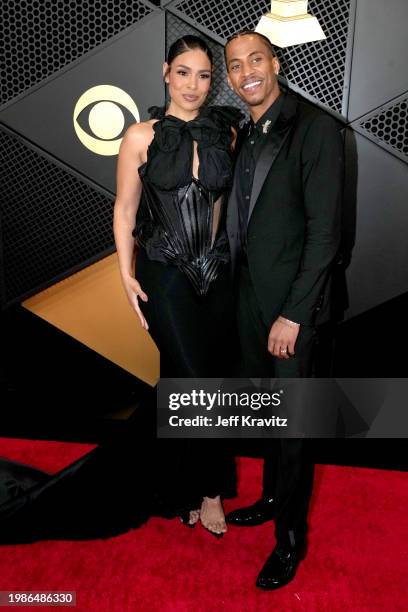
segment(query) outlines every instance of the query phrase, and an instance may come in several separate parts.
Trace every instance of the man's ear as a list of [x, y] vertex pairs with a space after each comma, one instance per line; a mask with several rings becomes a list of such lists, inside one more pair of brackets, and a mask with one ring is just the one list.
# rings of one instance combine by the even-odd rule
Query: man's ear
[[273, 65], [275, 74], [278, 75], [280, 70], [280, 64], [278, 58], [275, 56], [272, 61], [273, 61]]
[[168, 74], [170, 70], [170, 67], [167, 62], [164, 62], [163, 67], [163, 77], [164, 79], [167, 84], [169, 83]]

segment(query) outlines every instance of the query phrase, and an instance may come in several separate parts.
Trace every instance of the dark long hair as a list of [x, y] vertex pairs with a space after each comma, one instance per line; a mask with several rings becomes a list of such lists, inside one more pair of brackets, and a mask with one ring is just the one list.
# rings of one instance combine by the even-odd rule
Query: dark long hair
[[175, 58], [185, 52], [192, 50], [199, 49], [205, 53], [208, 57], [212, 67], [213, 65], [213, 54], [211, 50], [206, 41], [201, 38], [194, 35], [186, 35], [173, 42], [168, 51], [166, 62], [170, 67]]

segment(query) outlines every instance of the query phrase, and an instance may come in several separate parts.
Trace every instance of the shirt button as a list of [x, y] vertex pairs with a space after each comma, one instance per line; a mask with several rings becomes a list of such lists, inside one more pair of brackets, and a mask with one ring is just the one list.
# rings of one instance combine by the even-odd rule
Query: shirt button
[[249, 173], [250, 171], [249, 167], [248, 169], [247, 167], [245, 170], [246, 173]]
[[254, 144], [254, 140], [251, 140], [250, 143], [252, 146]]
[[246, 195], [245, 198], [247, 200], [251, 199], [250, 198], [249, 195]]

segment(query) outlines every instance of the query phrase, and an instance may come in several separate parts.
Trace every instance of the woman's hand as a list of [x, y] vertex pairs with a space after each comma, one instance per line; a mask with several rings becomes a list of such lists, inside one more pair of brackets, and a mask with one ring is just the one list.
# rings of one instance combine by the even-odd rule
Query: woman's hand
[[148, 297], [143, 291], [139, 283], [135, 278], [131, 277], [127, 277], [123, 280], [123, 284], [130, 304], [135, 311], [139, 318], [141, 324], [144, 329], [148, 330], [148, 324], [139, 306], [138, 298], [139, 298], [146, 302], [148, 301]]

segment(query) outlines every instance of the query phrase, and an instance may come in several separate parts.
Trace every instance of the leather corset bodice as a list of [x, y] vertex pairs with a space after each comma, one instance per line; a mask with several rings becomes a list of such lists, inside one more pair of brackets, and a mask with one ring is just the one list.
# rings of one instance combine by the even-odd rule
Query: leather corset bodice
[[228, 243], [225, 231], [220, 222], [212, 245], [213, 225], [213, 213], [216, 194], [204, 188], [198, 180], [193, 179], [189, 184], [172, 191], [159, 190], [147, 180], [143, 180], [144, 191], [141, 206], [147, 213], [144, 219], [138, 216], [137, 226], [135, 234], [139, 245], [146, 249], [147, 254], [150, 259], [176, 265], [186, 274], [199, 295], [205, 295], [211, 282], [215, 279], [219, 264], [229, 260]]
[[[187, 276], [199, 296], [206, 294], [212, 281], [216, 279], [219, 266], [229, 260], [228, 243], [225, 228], [225, 194], [232, 182], [232, 158], [230, 147], [232, 137], [231, 126], [243, 117], [239, 110], [221, 107], [211, 107], [202, 112], [195, 120], [188, 122], [164, 114], [164, 110], [154, 107], [153, 116], [163, 117], [153, 126], [155, 136], [148, 150], [147, 161], [139, 169], [143, 190], [133, 234], [139, 246], [145, 249], [149, 259], [178, 266]], [[193, 141], [197, 142], [199, 169], [198, 178], [192, 177], [193, 151]], [[221, 197], [216, 225], [214, 220], [216, 202]]]

